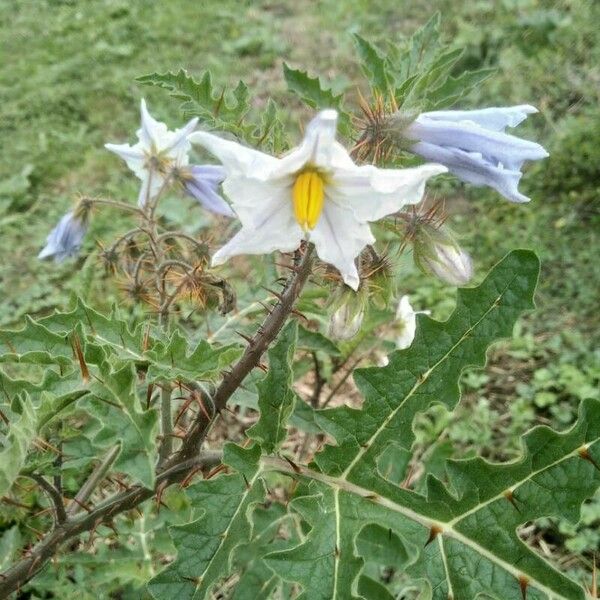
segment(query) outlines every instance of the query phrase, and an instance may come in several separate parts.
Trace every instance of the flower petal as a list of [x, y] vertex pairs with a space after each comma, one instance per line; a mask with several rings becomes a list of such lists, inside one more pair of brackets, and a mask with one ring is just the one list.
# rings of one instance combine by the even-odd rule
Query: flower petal
[[166, 143], [164, 147], [159, 147], [159, 151], [163, 151], [178, 155], [180, 155], [189, 152], [190, 144], [188, 137], [195, 129], [199, 120], [198, 118], [192, 118], [187, 124], [173, 132], [169, 132], [168, 141], [165, 140]]
[[396, 212], [408, 204], [415, 204], [421, 201], [428, 178], [446, 172], [447, 168], [439, 164], [427, 164], [418, 167], [405, 169], [380, 169], [370, 165], [345, 169], [336, 170], [328, 190], [328, 196], [339, 205], [345, 208], [351, 208], [358, 220], [363, 221], [375, 221], [383, 217]]
[[278, 159], [233, 141], [223, 139], [215, 135], [205, 132], [196, 132], [189, 135], [187, 139], [192, 143], [201, 145], [214, 155], [223, 165], [228, 175], [253, 177], [260, 180], [264, 180], [268, 178], [271, 172], [277, 165]]
[[87, 229], [87, 221], [78, 218], [74, 216], [73, 212], [69, 212], [61, 218], [59, 222], [50, 233], [47, 238], [45, 246], [38, 255], [38, 259], [43, 259], [53, 257], [56, 262], [61, 262], [70, 257], [76, 255], [79, 250]]
[[454, 110], [425, 112], [420, 116], [439, 121], [463, 122], [465, 121], [474, 123], [486, 129], [496, 131], [504, 131], [506, 127], [515, 127], [525, 120], [529, 114], [533, 114], [538, 112], [537, 108], [530, 105], [519, 105], [510, 107], [493, 107], [476, 110]]
[[320, 259], [336, 267], [342, 276], [345, 283], [356, 291], [359, 285], [359, 278], [355, 260], [365, 246], [375, 241], [368, 224], [359, 221], [351, 210], [343, 208], [332, 202], [326, 202], [319, 220], [315, 228], [310, 233], [309, 239], [315, 246], [318, 255]]
[[133, 146], [126, 144], [118, 144], [106, 143], [105, 148], [114, 153], [124, 160], [130, 169], [139, 176], [144, 169], [146, 158], [140, 143]]
[[407, 128], [406, 132], [409, 137], [418, 141], [445, 147], [459, 148], [467, 152], [474, 152], [479, 153], [491, 162], [499, 163], [509, 170], [520, 170], [525, 160], [538, 160], [548, 156], [546, 150], [539, 144], [500, 132], [485, 129], [474, 123], [464, 122], [457, 123], [430, 119], [421, 115]]
[[302, 239], [302, 231], [294, 218], [291, 203], [278, 203], [270, 213], [261, 212], [262, 222], [252, 227], [244, 227], [224, 246], [213, 255], [212, 265], [216, 266], [225, 263], [230, 257], [242, 254], [266, 254], [278, 250], [285, 252], [290, 252], [298, 248]]
[[227, 178], [223, 184], [223, 189], [244, 227], [260, 227], [264, 219], [264, 214], [268, 215], [276, 211], [278, 207], [285, 204], [289, 206], [289, 210], [292, 211], [292, 201], [291, 180], [262, 181], [251, 177], [239, 176], [232, 176]]
[[154, 146], [158, 149], [161, 139], [167, 134], [168, 130], [167, 126], [163, 123], [156, 120], [151, 116], [147, 109], [145, 99], [141, 99], [141, 127], [137, 132], [137, 136], [142, 144], [147, 147]]
[[194, 174], [193, 178], [185, 180], [185, 188], [188, 193], [199, 201], [204, 207], [212, 212], [230, 217], [236, 216], [234, 212], [224, 199], [217, 193], [217, 189], [220, 183], [221, 179], [219, 175], [212, 174], [212, 180], [210, 177], [211, 170], [207, 176], [200, 173], [204, 171], [205, 167], [198, 166], [191, 170]]
[[159, 172], [155, 171], [149, 172], [151, 171], [144, 170], [142, 174], [138, 176], [142, 182], [138, 196], [138, 205], [140, 208], [144, 208], [147, 202], [153, 199], [158, 193], [164, 183], [164, 177]]
[[411, 151], [427, 160], [438, 161], [446, 165], [451, 172], [463, 181], [478, 186], [488, 186], [496, 190], [507, 199], [513, 202], [520, 203], [528, 202], [530, 199], [518, 191], [518, 186], [522, 173], [517, 170], [508, 170], [491, 163], [479, 154], [466, 152], [460, 149], [443, 147], [421, 142], [411, 146]]

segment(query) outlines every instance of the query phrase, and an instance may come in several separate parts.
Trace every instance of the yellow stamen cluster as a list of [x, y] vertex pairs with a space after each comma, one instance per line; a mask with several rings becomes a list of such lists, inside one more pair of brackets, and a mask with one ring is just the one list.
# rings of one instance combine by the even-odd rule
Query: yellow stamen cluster
[[322, 175], [315, 170], [306, 170], [298, 175], [294, 184], [292, 193], [295, 217], [297, 221], [303, 229], [305, 231], [314, 229], [322, 213], [324, 202], [324, 180]]

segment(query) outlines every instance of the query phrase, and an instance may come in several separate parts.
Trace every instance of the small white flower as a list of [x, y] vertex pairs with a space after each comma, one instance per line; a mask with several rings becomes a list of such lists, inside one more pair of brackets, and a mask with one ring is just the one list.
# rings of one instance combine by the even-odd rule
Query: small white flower
[[430, 164], [410, 169], [388, 170], [355, 165], [348, 153], [335, 139], [338, 112], [325, 109], [308, 124], [304, 139], [299, 146], [280, 159], [205, 132], [192, 133], [188, 139], [205, 147], [222, 162], [227, 174], [223, 188], [242, 224], [241, 230], [213, 256], [213, 265], [220, 265], [233, 256], [243, 254], [265, 254], [277, 250], [288, 252], [297, 249], [303, 239], [313, 242], [320, 259], [336, 267], [347, 285], [356, 290], [360, 281], [354, 260], [366, 245], [375, 242], [368, 223], [396, 212], [405, 205], [419, 203], [428, 177], [447, 171], [442, 165]]
[[406, 349], [411, 345], [414, 339], [416, 331], [416, 314], [430, 314], [429, 310], [421, 311], [414, 311], [410, 303], [408, 295], [404, 295], [399, 301], [396, 314], [396, 324], [399, 330], [396, 340], [396, 347], [399, 349]]
[[106, 148], [121, 157], [142, 182], [138, 198], [138, 205], [143, 208], [146, 202], [154, 198], [164, 184], [166, 178], [175, 169], [179, 169], [188, 165], [190, 145], [187, 137], [194, 129], [198, 122], [197, 118], [192, 119], [182, 128], [170, 132], [165, 124], [157, 121], [149, 114], [144, 98], [141, 103], [141, 126], [136, 133], [139, 141], [133, 146], [126, 144], [105, 144]]

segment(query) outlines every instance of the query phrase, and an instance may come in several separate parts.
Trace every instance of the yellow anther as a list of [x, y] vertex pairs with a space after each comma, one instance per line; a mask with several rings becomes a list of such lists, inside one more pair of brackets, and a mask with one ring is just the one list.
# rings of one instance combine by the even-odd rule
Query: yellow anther
[[322, 176], [317, 171], [311, 170], [307, 170], [298, 175], [293, 187], [293, 194], [294, 213], [297, 221], [305, 231], [314, 229], [322, 213], [324, 201], [324, 181]]

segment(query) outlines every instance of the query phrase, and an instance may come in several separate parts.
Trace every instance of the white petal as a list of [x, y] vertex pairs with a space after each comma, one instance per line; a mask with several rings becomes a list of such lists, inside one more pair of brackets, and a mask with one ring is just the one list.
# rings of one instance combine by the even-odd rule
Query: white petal
[[401, 297], [401, 298], [398, 304], [396, 316], [397, 319], [402, 320], [406, 319], [410, 314], [415, 314], [412, 306], [410, 303], [408, 294]]
[[217, 266], [227, 261], [230, 257], [242, 254], [267, 254], [277, 250], [284, 252], [291, 252], [299, 247], [302, 237], [302, 231], [294, 218], [291, 203], [280, 203], [269, 213], [261, 212], [262, 220], [257, 227], [244, 227], [224, 246], [215, 253], [212, 259], [212, 265]]
[[143, 175], [139, 178], [142, 180], [138, 196], [138, 206], [143, 209], [146, 204], [146, 202], [154, 198], [158, 193], [164, 182], [164, 178], [159, 172], [154, 172], [144, 171]]
[[149, 113], [144, 98], [141, 101], [141, 126], [136, 133], [140, 141], [146, 148], [155, 147], [159, 147], [160, 142], [168, 132], [168, 128], [165, 124], [154, 119]]
[[288, 204], [292, 211], [292, 180], [261, 181], [251, 177], [239, 176], [232, 176], [227, 178], [223, 184], [223, 190], [230, 200], [235, 211], [244, 227], [258, 227], [264, 219], [264, 214], [271, 214], [279, 205]]
[[435, 111], [422, 113], [422, 115], [432, 119], [446, 121], [460, 122], [465, 121], [475, 123], [480, 126], [487, 129], [497, 131], [503, 131], [507, 127], [515, 127], [525, 120], [529, 114], [533, 114], [538, 112], [537, 108], [530, 105], [519, 105], [510, 107], [493, 107], [476, 110], [459, 110]]
[[358, 167], [351, 169], [340, 169], [335, 171], [331, 184], [327, 189], [328, 197], [341, 206], [351, 209], [360, 221], [375, 221], [383, 217], [396, 212], [408, 204], [415, 204], [421, 201], [428, 178], [447, 171], [447, 167], [437, 164], [428, 164], [417, 167], [406, 169], [380, 169], [370, 165]]
[[194, 132], [187, 137], [190, 142], [201, 145], [219, 159], [229, 175], [237, 176], [241, 175], [263, 180], [269, 178], [271, 172], [277, 165], [278, 159], [230, 140], [226, 140], [206, 132]]
[[359, 285], [359, 276], [354, 260], [365, 246], [375, 241], [368, 225], [357, 220], [353, 212], [340, 207], [336, 203], [326, 201], [320, 218], [314, 230], [310, 232], [309, 240], [314, 243], [318, 255], [320, 259], [336, 267], [342, 276], [345, 283], [356, 291]]
[[105, 148], [116, 154], [125, 161], [130, 169], [139, 176], [141, 175], [145, 168], [144, 166], [146, 158], [140, 143], [133, 146], [126, 144], [116, 144], [106, 143]]

